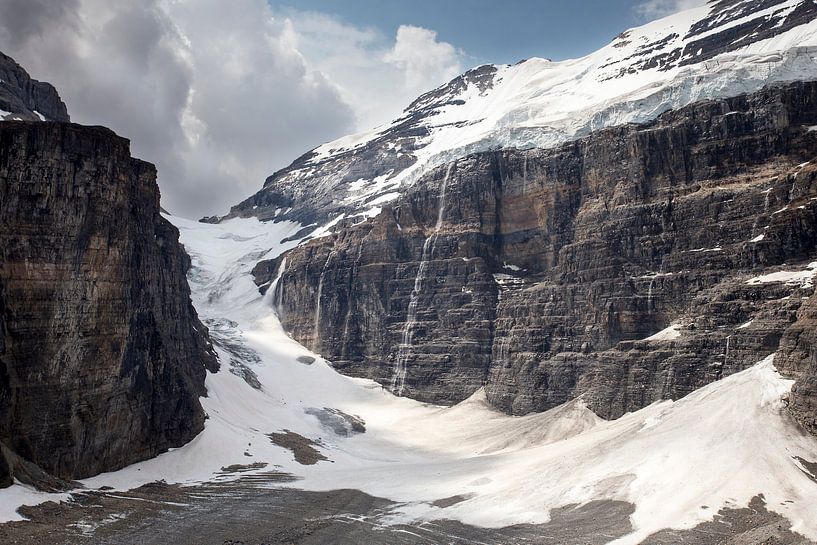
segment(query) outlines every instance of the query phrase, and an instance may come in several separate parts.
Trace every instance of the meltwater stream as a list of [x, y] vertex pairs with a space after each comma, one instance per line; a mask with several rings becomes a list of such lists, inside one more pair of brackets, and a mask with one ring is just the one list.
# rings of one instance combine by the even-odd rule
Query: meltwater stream
[[320, 353], [320, 338], [321, 302], [323, 290], [324, 280], [330, 262], [335, 252], [333, 251], [329, 253], [320, 275], [316, 298], [316, 304], [315, 309], [312, 342], [312, 350], [316, 353]]
[[286, 257], [283, 257], [279, 267], [277, 275], [268, 289], [264, 297], [264, 301], [267, 306], [271, 306], [280, 319], [282, 313], [283, 293], [283, 289], [281, 285], [281, 281], [286, 268]]
[[408, 359], [410, 355], [417, 314], [417, 308], [422, 285], [425, 278], [429, 260], [432, 256], [434, 248], [443, 219], [445, 210], [447, 185], [454, 163], [449, 163], [442, 184], [440, 194], [437, 220], [431, 235], [427, 237], [423, 245], [421, 260], [410, 297], [406, 320], [392, 380], [390, 389], [396, 395], [401, 396], [404, 389]]

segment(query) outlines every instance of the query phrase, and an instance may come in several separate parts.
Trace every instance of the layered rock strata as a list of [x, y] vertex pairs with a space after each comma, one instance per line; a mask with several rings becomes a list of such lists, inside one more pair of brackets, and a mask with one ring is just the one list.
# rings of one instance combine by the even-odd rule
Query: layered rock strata
[[[792, 404], [803, 415], [814, 413], [813, 358], [808, 321], [812, 283], [753, 282], [751, 278], [780, 269], [802, 269], [817, 256], [817, 167], [809, 163], [817, 154], [817, 83], [805, 82], [770, 88], [747, 96], [702, 102], [664, 114], [649, 124], [614, 127], [553, 149], [491, 152], [472, 155], [430, 172], [397, 201], [368, 222], [346, 225], [289, 253], [274, 298], [285, 328], [297, 339], [327, 357], [343, 373], [372, 378], [401, 394], [432, 402], [456, 403], [484, 385], [493, 405], [514, 415], [545, 409], [581, 395], [598, 414], [612, 418], [660, 399], [677, 398], [707, 383], [743, 369], [781, 348], [780, 368], [799, 378]], [[265, 263], [256, 268], [258, 285], [267, 285], [280, 271], [277, 263]]]
[[217, 364], [208, 337], [193, 308], [185, 275], [191, 263], [179, 242], [177, 229], [161, 217], [155, 167], [130, 156], [128, 141], [103, 128], [57, 123], [10, 121], [0, 123], [0, 441], [12, 455], [0, 457], [0, 485], [10, 484], [9, 466], [23, 467], [18, 458], [58, 477], [73, 480], [116, 469], [186, 443], [202, 430], [205, 416], [198, 398], [206, 394], [204, 383], [206, 368], [215, 369]]

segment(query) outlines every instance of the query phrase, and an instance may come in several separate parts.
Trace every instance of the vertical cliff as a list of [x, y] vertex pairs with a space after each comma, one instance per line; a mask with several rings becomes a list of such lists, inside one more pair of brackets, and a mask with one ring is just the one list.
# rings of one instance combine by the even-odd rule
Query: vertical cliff
[[[189, 441], [202, 429], [205, 417], [198, 398], [206, 394], [204, 383], [206, 369], [217, 367], [207, 334], [192, 305], [185, 275], [191, 263], [178, 240], [178, 230], [161, 217], [155, 167], [130, 156], [128, 141], [103, 128], [57, 123], [9, 121], [0, 123], [0, 442], [20, 457], [61, 478], [80, 478], [123, 467]], [[8, 483], [8, 470], [4, 471], [0, 460], [0, 485]]]
[[[552, 150], [508, 150], [467, 156], [431, 172], [373, 220], [338, 228], [337, 233], [290, 251], [275, 299], [285, 327], [294, 337], [327, 357], [341, 372], [373, 378], [398, 393], [433, 402], [455, 403], [484, 385], [491, 404], [514, 414], [545, 410], [581, 395], [597, 414], [613, 418], [661, 399], [676, 398], [752, 365], [781, 348], [780, 368], [799, 380], [792, 402], [801, 415], [814, 414], [808, 304], [815, 287], [808, 282], [752, 280], [782, 270], [802, 270], [817, 257], [817, 167], [809, 162], [817, 156], [817, 84], [806, 81], [729, 99], [702, 102], [664, 114], [652, 123], [609, 128]], [[270, 280], [274, 266], [258, 267], [258, 283]], [[791, 327], [801, 320], [800, 335]]]
[[776, 361], [778, 365], [797, 378], [789, 400], [791, 410], [797, 420], [807, 429], [813, 433], [817, 434], [817, 295], [813, 295], [801, 305], [796, 320], [786, 331], [781, 341], [781, 350]]

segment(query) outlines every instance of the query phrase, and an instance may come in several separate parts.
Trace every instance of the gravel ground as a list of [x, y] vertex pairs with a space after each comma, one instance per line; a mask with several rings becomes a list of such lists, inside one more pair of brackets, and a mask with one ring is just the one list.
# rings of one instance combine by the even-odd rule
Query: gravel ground
[[[310, 492], [273, 486], [292, 479], [285, 474], [267, 473], [233, 481], [190, 487], [153, 483], [125, 493], [106, 491], [86, 491], [75, 494], [73, 501], [60, 504], [50, 503], [21, 510], [31, 521], [0, 524], [0, 543], [27, 545], [270, 545], [284, 544], [313, 545], [419, 545], [434, 544], [457, 545], [601, 545], [632, 531], [629, 519], [634, 507], [627, 502], [598, 501], [582, 506], [553, 510], [550, 523], [539, 525], [520, 525], [497, 529], [479, 528], [448, 520], [393, 526], [385, 525], [382, 520], [401, 505], [353, 490]], [[791, 532], [788, 523], [768, 510], [759, 496], [747, 509], [723, 510], [714, 521], [684, 532], [666, 531], [650, 537], [644, 545], [688, 544], [693, 545], [801, 545], [814, 544]], [[437, 500], [439, 506], [450, 505], [466, 499], [456, 496]], [[240, 471], [244, 468], [234, 467], [230, 471]]]

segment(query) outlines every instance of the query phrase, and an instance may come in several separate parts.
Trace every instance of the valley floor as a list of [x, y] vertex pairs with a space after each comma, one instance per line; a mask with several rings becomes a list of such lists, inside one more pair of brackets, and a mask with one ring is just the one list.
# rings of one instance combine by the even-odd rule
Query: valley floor
[[753, 368], [696, 391], [678, 402], [661, 402], [611, 422], [596, 417], [579, 399], [545, 413], [513, 418], [490, 409], [481, 391], [451, 409], [395, 397], [373, 382], [341, 376], [319, 357], [285, 336], [272, 309], [273, 288], [262, 298], [248, 273], [258, 260], [273, 258], [298, 242], [282, 242], [298, 230], [298, 224], [262, 224], [254, 220], [234, 220], [217, 226], [171, 218], [181, 231], [182, 240], [193, 261], [190, 279], [196, 309], [209, 327], [222, 362], [222, 371], [207, 378], [208, 397], [201, 400], [208, 415], [205, 431], [187, 446], [122, 470], [83, 481], [86, 489], [69, 496], [40, 494], [18, 485], [0, 492], [0, 520], [19, 521], [0, 525], [0, 543], [142, 544], [407, 543], [699, 544], [814, 543], [817, 538], [817, 441], [800, 430], [785, 411], [785, 398], [792, 385], [774, 370], [772, 354]]
[[[523, 524], [493, 529], [467, 525], [451, 520], [421, 521], [403, 524], [384, 524], [383, 520], [401, 505], [354, 490], [319, 492], [266, 487], [274, 481], [287, 479], [284, 475], [269, 474], [246, 479], [186, 487], [158, 483], [125, 492], [96, 491], [76, 494], [71, 502], [59, 504], [48, 503], [23, 510], [32, 520], [0, 525], [0, 542], [24, 545], [154, 545], [160, 544], [267, 545], [279, 544], [321, 545], [330, 543], [340, 545], [430, 545], [443, 543], [453, 545], [511, 545], [520, 544], [559, 545], [602, 545], [633, 531], [628, 517], [635, 506], [625, 502], [605, 500], [553, 510], [549, 523], [535, 525]], [[785, 519], [767, 510], [762, 498], [755, 498], [747, 509], [723, 509], [714, 521], [683, 531], [663, 531], [646, 538], [643, 545], [666, 545], [671, 544], [712, 545], [718, 543], [741, 545], [764, 543], [779, 545], [805, 545], [813, 543], [794, 533]]]

